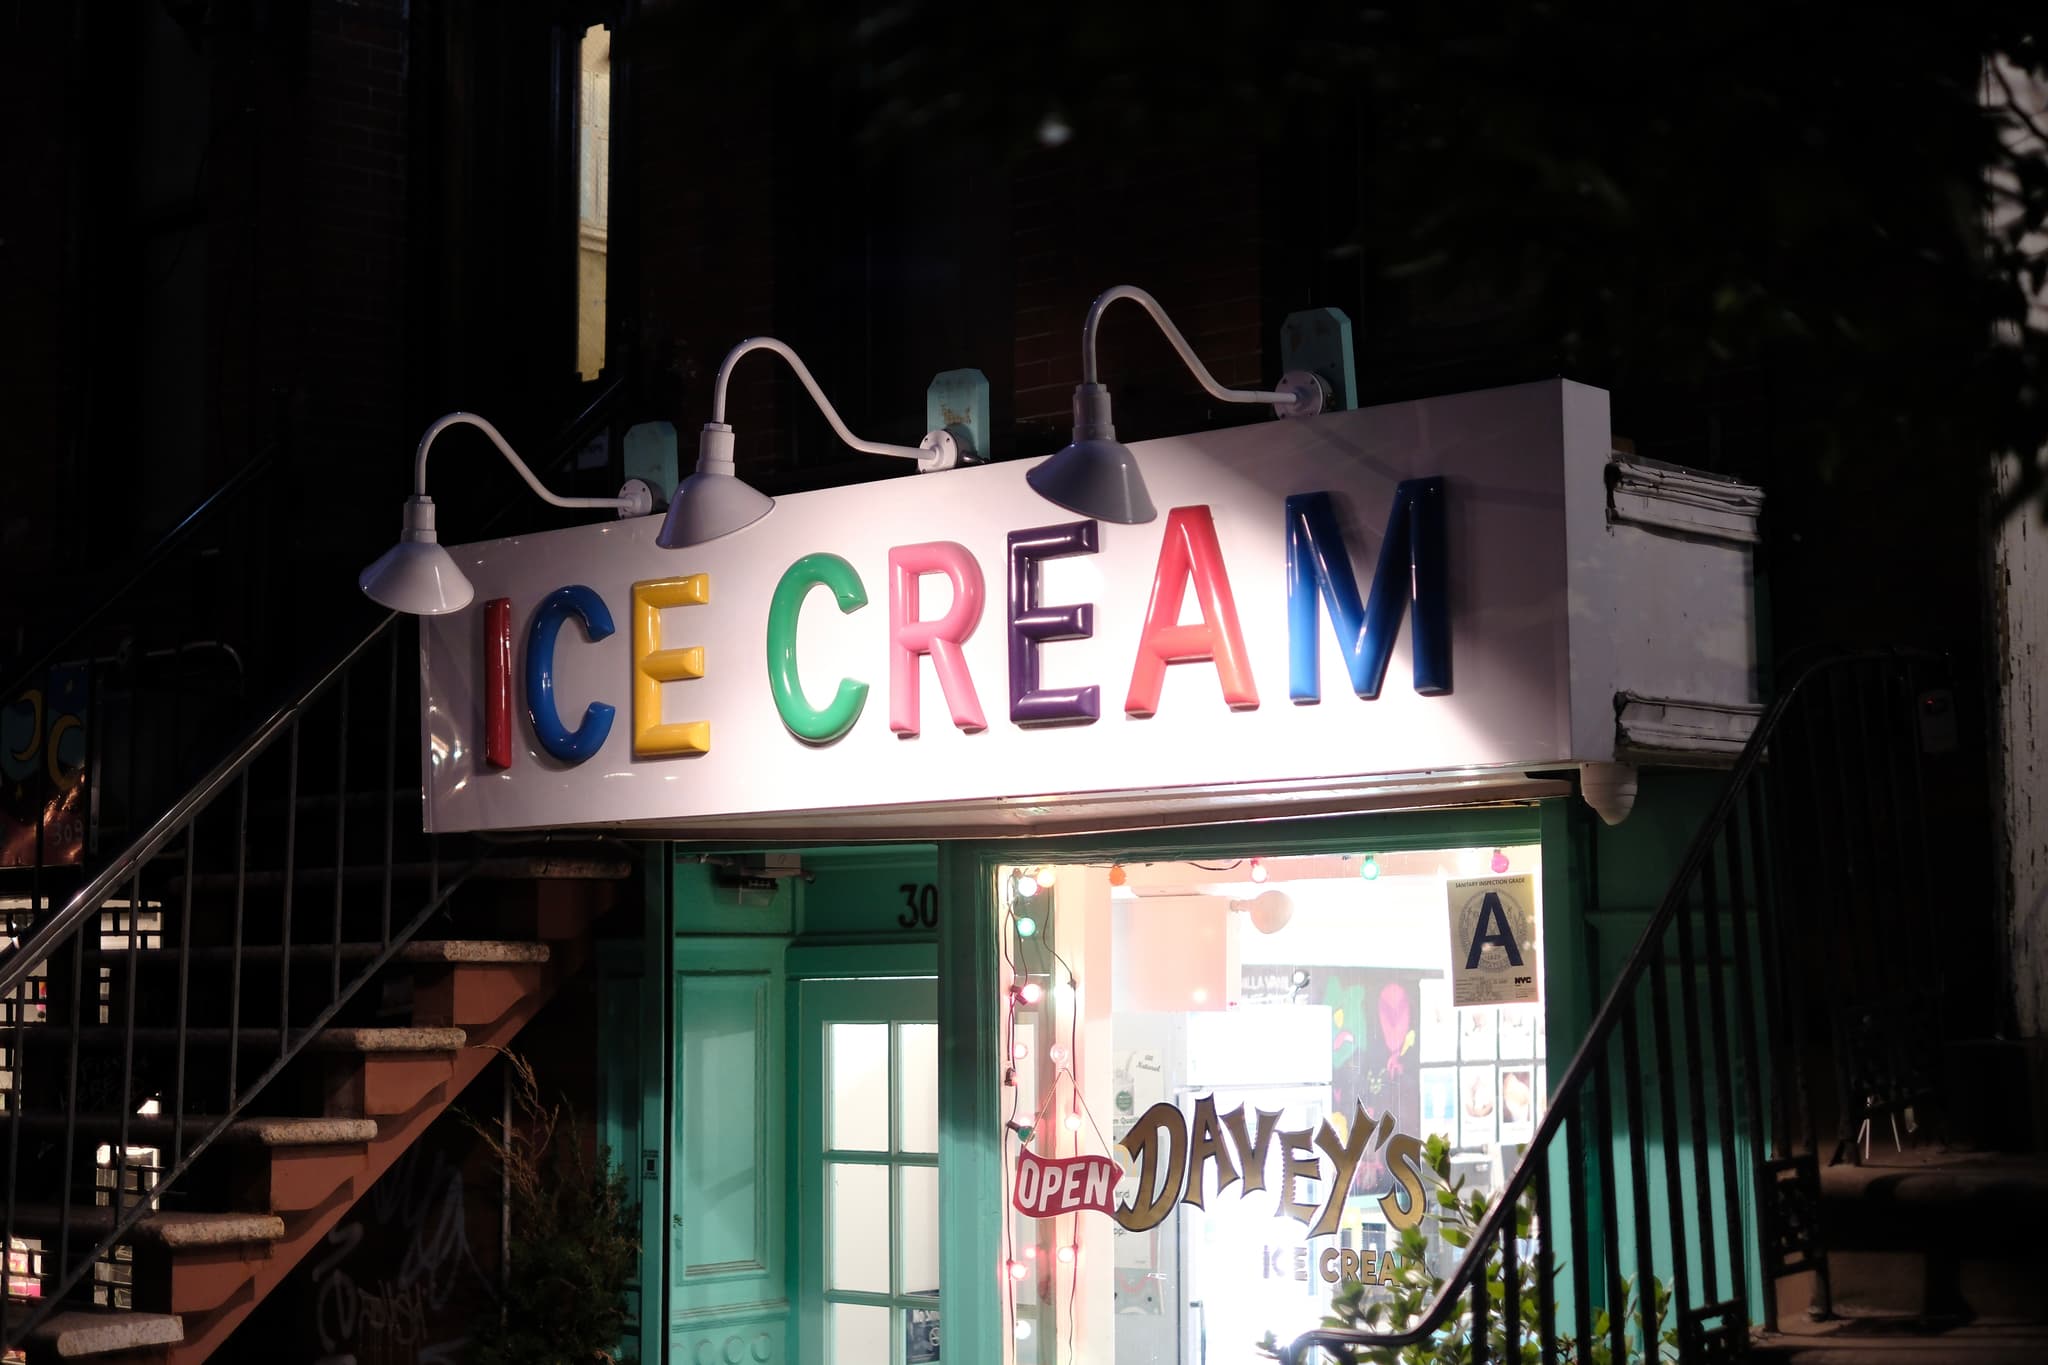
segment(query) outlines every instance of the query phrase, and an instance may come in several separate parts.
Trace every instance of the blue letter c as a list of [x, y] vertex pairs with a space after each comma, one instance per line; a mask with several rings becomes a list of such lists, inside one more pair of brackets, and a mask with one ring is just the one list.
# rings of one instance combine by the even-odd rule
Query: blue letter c
[[580, 726], [572, 732], [563, 725], [553, 692], [553, 657], [556, 640], [563, 624], [573, 615], [582, 623], [588, 641], [600, 641], [613, 633], [615, 627], [607, 607], [595, 591], [581, 584], [559, 588], [542, 601], [530, 624], [526, 660], [526, 685], [529, 719], [539, 743], [548, 754], [564, 763], [577, 764], [597, 753], [609, 735], [616, 708], [604, 702], [589, 703]]

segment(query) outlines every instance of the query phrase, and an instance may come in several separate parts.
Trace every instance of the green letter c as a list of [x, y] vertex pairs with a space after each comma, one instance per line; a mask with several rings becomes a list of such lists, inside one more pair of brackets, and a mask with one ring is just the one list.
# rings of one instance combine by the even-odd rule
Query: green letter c
[[810, 706], [801, 687], [797, 661], [797, 636], [800, 611], [812, 587], [823, 585], [833, 590], [842, 613], [849, 613], [866, 605], [868, 599], [858, 574], [844, 558], [828, 553], [814, 553], [800, 558], [787, 569], [778, 582], [771, 601], [766, 636], [768, 673], [774, 702], [782, 722], [797, 737], [811, 744], [828, 744], [840, 738], [856, 723], [864, 706], [869, 684], [842, 677], [833, 701], [822, 710]]

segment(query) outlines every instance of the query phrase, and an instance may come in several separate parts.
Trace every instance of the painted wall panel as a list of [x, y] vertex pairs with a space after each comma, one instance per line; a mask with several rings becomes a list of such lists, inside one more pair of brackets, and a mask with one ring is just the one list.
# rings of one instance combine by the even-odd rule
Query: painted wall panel
[[782, 940], [674, 940], [674, 1114], [668, 1242], [672, 1359], [689, 1360], [677, 1332], [696, 1333], [721, 1351], [728, 1332], [739, 1330], [744, 1350], [752, 1351], [757, 1332], [782, 1321], [788, 1310], [786, 1198], [786, 1022]]

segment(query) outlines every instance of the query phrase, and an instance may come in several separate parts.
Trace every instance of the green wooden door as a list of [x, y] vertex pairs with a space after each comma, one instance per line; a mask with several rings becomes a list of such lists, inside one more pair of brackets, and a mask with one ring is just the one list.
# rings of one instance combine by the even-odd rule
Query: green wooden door
[[784, 1198], [786, 1041], [785, 944], [780, 940], [682, 940], [676, 941], [674, 975], [674, 1122], [670, 1137], [672, 1190], [667, 1255], [670, 1278], [669, 1360], [781, 1365], [800, 1358], [786, 1350], [788, 1299]]
[[934, 977], [805, 981], [797, 984], [799, 1043], [797, 1113], [800, 1289], [798, 1320], [802, 1359], [819, 1365], [926, 1365], [939, 1360], [938, 1034]]

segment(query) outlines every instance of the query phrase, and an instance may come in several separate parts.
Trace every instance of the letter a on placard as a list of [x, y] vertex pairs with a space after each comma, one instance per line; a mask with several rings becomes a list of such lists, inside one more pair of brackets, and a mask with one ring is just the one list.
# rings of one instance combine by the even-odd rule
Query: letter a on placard
[[1458, 1007], [1537, 1003], [1540, 999], [1539, 969], [1540, 927], [1536, 914], [1535, 877], [1530, 874], [1454, 880], [1445, 883], [1449, 915], [1452, 1003]]
[[1471, 942], [1465, 966], [1468, 971], [1479, 967], [1483, 947], [1489, 943], [1503, 948], [1510, 965], [1522, 967], [1522, 956], [1497, 893], [1489, 892], [1484, 895], [1479, 912], [1477, 928]]

